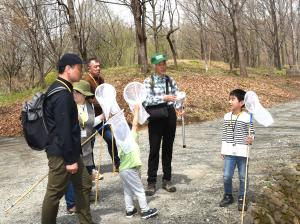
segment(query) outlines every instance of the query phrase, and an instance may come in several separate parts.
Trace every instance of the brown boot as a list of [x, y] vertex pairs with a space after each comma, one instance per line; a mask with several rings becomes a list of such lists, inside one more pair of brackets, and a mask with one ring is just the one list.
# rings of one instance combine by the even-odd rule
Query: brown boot
[[148, 184], [147, 188], [145, 192], [146, 196], [153, 196], [155, 194], [156, 190], [156, 188], [155, 183], [148, 183]]
[[172, 185], [171, 181], [169, 181], [163, 180], [162, 187], [164, 189], [169, 192], [176, 192], [176, 187], [173, 185]]

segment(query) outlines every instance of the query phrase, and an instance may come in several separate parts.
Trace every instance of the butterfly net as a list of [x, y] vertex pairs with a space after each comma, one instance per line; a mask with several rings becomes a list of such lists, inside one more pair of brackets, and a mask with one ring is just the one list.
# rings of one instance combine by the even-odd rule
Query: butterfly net
[[134, 140], [124, 114], [124, 110], [122, 110], [110, 118], [107, 122], [107, 124], [110, 124], [112, 128], [114, 137], [116, 141], [117, 146], [126, 154], [130, 152], [136, 144]]
[[252, 113], [255, 120], [260, 124], [266, 127], [271, 125], [274, 121], [271, 115], [268, 110], [267, 110], [261, 105], [258, 97], [256, 93], [252, 91], [248, 91], [245, 96], [244, 100], [246, 109], [251, 113]]
[[133, 112], [134, 108], [135, 105], [138, 104], [140, 109], [139, 112], [138, 122], [141, 124], [142, 124], [148, 119], [149, 115], [146, 111], [142, 104], [145, 101], [147, 94], [145, 86], [141, 83], [137, 82], [132, 82], [128, 84], [124, 89], [123, 95], [125, 100], [129, 105], [131, 112]]
[[116, 92], [115, 88], [112, 85], [105, 83], [100, 85], [96, 88], [95, 95], [96, 99], [100, 105], [102, 109], [105, 119], [108, 119], [111, 114], [114, 114], [120, 111], [120, 108], [116, 101]]

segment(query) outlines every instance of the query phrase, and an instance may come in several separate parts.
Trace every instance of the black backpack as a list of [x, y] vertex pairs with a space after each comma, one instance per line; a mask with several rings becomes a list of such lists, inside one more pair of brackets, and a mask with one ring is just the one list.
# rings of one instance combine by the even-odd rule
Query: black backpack
[[39, 92], [34, 95], [31, 101], [25, 102], [22, 109], [21, 116], [21, 122], [25, 139], [30, 148], [40, 151], [44, 149], [49, 143], [50, 139], [49, 134], [44, 117], [44, 103], [46, 98], [56, 93], [67, 89], [61, 86], [55, 88], [47, 93], [43, 93]]

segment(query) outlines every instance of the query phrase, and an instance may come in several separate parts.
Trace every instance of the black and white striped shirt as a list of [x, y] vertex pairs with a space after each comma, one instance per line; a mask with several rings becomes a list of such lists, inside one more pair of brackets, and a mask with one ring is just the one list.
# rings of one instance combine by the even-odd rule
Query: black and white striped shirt
[[253, 123], [250, 124], [250, 114], [245, 111], [242, 111], [239, 115], [235, 115], [231, 112], [225, 114], [223, 123], [222, 138], [222, 145], [221, 154], [226, 155], [232, 155], [236, 156], [247, 157], [247, 144], [246, 139], [249, 135], [254, 137], [255, 131], [254, 133]]

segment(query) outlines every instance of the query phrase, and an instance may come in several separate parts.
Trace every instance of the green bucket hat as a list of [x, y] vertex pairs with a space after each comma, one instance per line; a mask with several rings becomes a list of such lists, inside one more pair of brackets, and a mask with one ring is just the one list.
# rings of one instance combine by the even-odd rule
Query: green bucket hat
[[73, 89], [81, 93], [82, 95], [87, 96], [93, 96], [94, 94], [90, 92], [90, 85], [87, 81], [83, 80], [80, 80], [80, 81], [73, 84]]
[[155, 64], [154, 65], [158, 64], [163, 61], [166, 61], [167, 59], [166, 55], [159, 53], [154, 54], [151, 58], [151, 64]]

